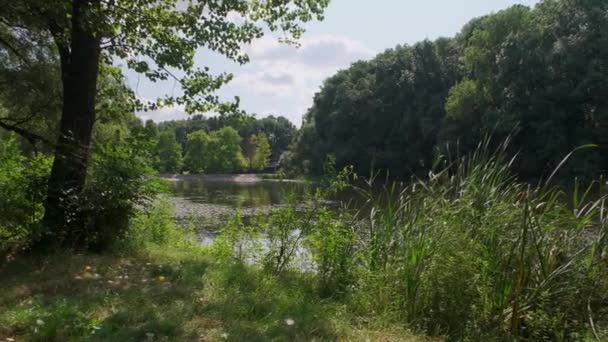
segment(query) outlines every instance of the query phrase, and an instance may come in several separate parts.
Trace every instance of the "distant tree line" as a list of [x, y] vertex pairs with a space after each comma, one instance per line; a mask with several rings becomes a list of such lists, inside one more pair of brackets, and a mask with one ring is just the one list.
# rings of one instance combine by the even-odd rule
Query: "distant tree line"
[[176, 173], [184, 171], [192, 173], [210, 173], [252, 171], [263, 171], [271, 161], [277, 161], [295, 136], [296, 128], [290, 121], [283, 117], [270, 116], [258, 120], [251, 116], [231, 115], [212, 117], [205, 117], [201, 115], [196, 115], [185, 120], [168, 121], [157, 124], [150, 120], [145, 123], [145, 130], [154, 142], [151, 147], [155, 170], [162, 173]]
[[442, 38], [387, 50], [369, 61], [361, 61], [327, 79], [305, 116], [303, 124], [289, 152], [285, 156], [283, 164], [293, 172], [320, 174], [327, 156], [334, 156], [338, 167], [353, 164], [362, 175], [374, 170], [388, 170], [391, 175], [404, 177], [426, 173], [440, 154], [462, 154], [472, 151], [485, 134], [491, 134], [495, 143], [513, 134], [510, 146], [513, 154], [518, 153], [513, 167], [522, 177], [535, 178], [548, 173], [572, 150], [582, 145], [594, 144], [598, 147], [577, 151], [561, 171], [568, 174], [594, 176], [606, 170], [608, 163], [608, 0], [544, 0], [533, 9], [520, 5], [472, 20], [454, 38]]

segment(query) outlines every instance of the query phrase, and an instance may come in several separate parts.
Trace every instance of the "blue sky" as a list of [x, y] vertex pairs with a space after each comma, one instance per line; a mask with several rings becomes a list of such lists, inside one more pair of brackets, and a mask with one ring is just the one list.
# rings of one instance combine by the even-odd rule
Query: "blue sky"
[[[220, 96], [227, 98], [239, 95], [242, 108], [261, 117], [271, 114], [283, 115], [299, 126], [303, 115], [312, 102], [313, 94], [319, 90], [323, 80], [338, 70], [346, 68], [354, 61], [371, 58], [378, 53], [400, 44], [412, 44], [418, 41], [454, 35], [472, 18], [498, 11], [514, 4], [534, 5], [536, 0], [332, 0], [326, 12], [324, 21], [306, 24], [307, 31], [302, 39], [300, 48], [278, 44], [276, 37], [266, 36], [245, 48], [251, 58], [251, 63], [241, 66], [208, 52], [200, 52], [196, 57], [197, 66], [208, 66], [215, 72], [229, 71], [235, 75], [235, 79], [220, 91]], [[152, 99], [167, 94], [177, 94], [180, 88], [172, 81], [154, 84], [128, 71], [126, 80], [141, 98]], [[182, 108], [174, 107], [138, 114], [141, 118], [161, 121], [187, 117]]]

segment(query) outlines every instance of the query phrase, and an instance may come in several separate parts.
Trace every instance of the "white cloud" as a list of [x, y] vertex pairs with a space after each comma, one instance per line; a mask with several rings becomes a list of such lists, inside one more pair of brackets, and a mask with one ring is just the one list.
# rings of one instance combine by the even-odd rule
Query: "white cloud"
[[150, 119], [156, 122], [168, 121], [171, 120], [184, 119], [188, 117], [183, 107], [181, 106], [174, 107], [166, 107], [155, 110], [138, 112], [136, 116], [140, 117], [144, 122]]
[[234, 81], [226, 88], [228, 92], [241, 95], [245, 109], [262, 114], [266, 112], [283, 115], [291, 119], [294, 123], [299, 124], [304, 111], [311, 105], [314, 94], [318, 90], [324, 79], [334, 74], [337, 70], [346, 68], [353, 62], [371, 57], [376, 53], [359, 42], [343, 36], [326, 34], [320, 35], [306, 36], [300, 40], [300, 47], [278, 43], [276, 37], [266, 36], [243, 48], [251, 58], [251, 62], [243, 68], [241, 72], [236, 72]]
[[[277, 38], [269, 35], [263, 37], [244, 47], [251, 58], [250, 63], [235, 69], [227, 68], [235, 74], [235, 79], [218, 92], [221, 98], [228, 100], [237, 94], [241, 99], [241, 107], [248, 112], [257, 114], [261, 117], [271, 114], [285, 116], [298, 126], [301, 122], [301, 118], [306, 110], [312, 104], [313, 96], [319, 89], [324, 79], [334, 74], [337, 70], [346, 68], [355, 61], [371, 58], [376, 53], [359, 42], [345, 36], [324, 34], [320, 35], [304, 35], [299, 47], [279, 43]], [[184, 118], [188, 117], [183, 107], [167, 107], [159, 110], [137, 113], [144, 120], [151, 119], [157, 122]], [[165, 91], [170, 88], [174, 91], [175, 85], [165, 84], [161, 85], [145, 83], [146, 94], [162, 96], [157, 90], [161, 88]], [[222, 62], [212, 66], [219, 71], [229, 65]], [[202, 63], [208, 63], [210, 59], [203, 59]], [[233, 14], [235, 21], [238, 16]]]
[[353, 62], [359, 59], [370, 58], [375, 52], [359, 42], [343, 36], [337, 35], [324, 34], [322, 35], [306, 36], [301, 39], [299, 48], [295, 46], [279, 43], [276, 37], [266, 36], [245, 47], [245, 50], [249, 55], [254, 63], [271, 63], [274, 61], [288, 61], [306, 65], [322, 67], [338, 66]]

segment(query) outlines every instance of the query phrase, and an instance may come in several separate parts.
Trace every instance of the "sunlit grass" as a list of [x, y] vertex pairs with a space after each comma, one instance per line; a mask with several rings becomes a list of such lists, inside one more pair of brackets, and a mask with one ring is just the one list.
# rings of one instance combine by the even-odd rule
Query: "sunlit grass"
[[[328, 210], [316, 194], [310, 205], [300, 209], [297, 203], [271, 211], [245, 224], [238, 215], [228, 222], [212, 245], [205, 248], [196, 244], [186, 229], [177, 229], [165, 201], [158, 201], [150, 210], [140, 212], [132, 221], [128, 236], [115, 246], [115, 252], [103, 255], [61, 255], [18, 257], [0, 268], [0, 340], [53, 341], [88, 340], [111, 341], [427, 341], [419, 335], [442, 336], [450, 340], [495, 341], [509, 340], [588, 341], [605, 339], [608, 334], [608, 225], [603, 182], [584, 187], [577, 183], [569, 194], [545, 181], [533, 186], [519, 181], [511, 175], [503, 144], [495, 152], [483, 143], [475, 154], [449, 161], [425, 180], [414, 179], [408, 184], [389, 182], [382, 191], [358, 188], [366, 203], [358, 212]], [[304, 270], [288, 252], [302, 245], [313, 258], [314, 264]], [[270, 244], [259, 250], [244, 251], [241, 244], [263, 234]], [[352, 175], [346, 170], [327, 185], [326, 189], [342, 183]], [[243, 256], [249, 253], [261, 253], [257, 259]]]
[[414, 338], [405, 331], [371, 331], [353, 321], [343, 306], [336, 303], [323, 302], [316, 296], [311, 279], [294, 274], [281, 277], [271, 277], [244, 265], [215, 263], [201, 251], [166, 248], [150, 248], [146, 252], [128, 256], [106, 255], [61, 255], [20, 258], [0, 269], [0, 340], [55, 341], [85, 340], [90, 341], [143, 341], [148, 340], [195, 341], [288, 341], [363, 340], [377, 336], [387, 341], [410, 341]]

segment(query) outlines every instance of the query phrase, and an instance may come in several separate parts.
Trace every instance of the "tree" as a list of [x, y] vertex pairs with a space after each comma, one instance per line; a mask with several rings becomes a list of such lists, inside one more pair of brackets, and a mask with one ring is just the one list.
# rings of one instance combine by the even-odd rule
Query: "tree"
[[244, 115], [236, 114], [211, 117], [206, 118], [202, 115], [198, 114], [185, 119], [162, 122], [158, 124], [158, 130], [161, 131], [169, 130], [174, 131], [178, 141], [185, 150], [187, 139], [187, 135], [193, 132], [201, 130], [210, 131], [215, 131], [225, 127], [231, 127], [238, 131], [239, 135], [244, 138], [241, 144], [245, 155], [253, 156], [253, 151], [250, 151], [251, 146], [249, 138], [259, 132], [263, 132], [267, 137], [272, 151], [271, 160], [278, 161], [281, 155], [292, 141], [296, 134], [297, 130], [295, 126], [287, 119], [281, 116], [270, 116], [259, 119], [252, 115]]
[[246, 143], [244, 148], [247, 165], [249, 170], [261, 171], [269, 164], [270, 158], [272, 154], [271, 147], [268, 140], [267, 136], [262, 132], [255, 134], [251, 134]]
[[433, 154], [441, 124], [445, 116], [444, 101], [451, 85], [456, 82], [452, 62], [457, 51], [450, 47], [451, 42], [444, 39], [434, 43], [427, 41], [410, 46], [398, 47], [380, 54], [370, 61], [354, 63], [349, 69], [341, 71], [325, 81], [320, 92], [315, 95], [313, 105], [306, 114], [302, 128], [297, 136], [289, 158], [283, 159], [300, 164], [287, 168], [305, 170], [317, 175], [323, 172], [323, 165], [328, 155], [335, 156], [337, 168], [341, 168], [347, 165], [355, 165], [359, 174], [368, 174], [372, 170], [388, 170], [392, 176], [405, 176], [411, 174], [424, 174], [432, 164]]
[[186, 149], [186, 168], [192, 173], [210, 173], [233, 172], [242, 170], [246, 163], [240, 147], [241, 138], [236, 130], [230, 127], [224, 127], [222, 129], [208, 133], [202, 130], [189, 134]]
[[0, 127], [19, 134], [22, 139], [30, 143], [30, 147], [37, 149], [40, 142], [47, 144], [41, 146], [48, 149], [56, 139], [61, 105], [60, 72], [57, 63], [58, 57], [54, 54], [51, 42], [40, 32], [25, 32], [17, 36], [13, 35], [10, 29], [2, 25], [0, 20]]
[[[284, 117], [271, 115], [260, 119], [256, 119], [252, 118], [244, 122], [239, 130], [240, 135], [244, 137], [249, 137], [262, 131], [267, 137], [271, 148], [272, 153], [270, 158], [275, 161], [279, 159], [281, 155], [292, 141], [296, 134], [297, 130], [295, 126], [290, 121]], [[243, 149], [247, 150], [248, 139], [245, 139]]]
[[258, 138], [256, 134], [251, 134], [248, 139], [245, 139], [243, 146], [244, 155], [246, 159], [247, 165], [248, 170], [253, 170], [254, 159], [257, 148], [258, 140]]
[[260, 171], [264, 169], [268, 164], [270, 159], [271, 153], [271, 149], [270, 145], [266, 136], [263, 132], [257, 134], [255, 141], [255, 150], [251, 159], [250, 167], [256, 171]]
[[[124, 60], [130, 68], [155, 81], [173, 78], [180, 82], [183, 92], [180, 96], [167, 96], [157, 101], [159, 105], [183, 104], [189, 112], [213, 109], [223, 113], [235, 109], [235, 104], [221, 104], [213, 92], [232, 78], [229, 74], [212, 75], [208, 68], [197, 69], [192, 61], [198, 48], [207, 48], [238, 62], [245, 63], [249, 59], [241, 50], [242, 45], [262, 36], [264, 24], [271, 30], [281, 29], [289, 34], [287, 40], [298, 38], [303, 33], [299, 24], [320, 17], [329, 0], [291, 1], [249, 1], [237, 0], [215, 1], [141, 0], [26, 0], [20, 1], [0, 0], [0, 21], [12, 37], [18, 36], [21, 31], [40, 32], [53, 41], [59, 56], [63, 99], [58, 141], [55, 145], [55, 157], [49, 180], [44, 222], [47, 229], [42, 242], [72, 246], [78, 239], [79, 218], [71, 217], [65, 204], [80, 193], [85, 184], [93, 127], [95, 122], [96, 102], [100, 64], [111, 64], [116, 58]], [[180, 70], [184, 76], [178, 79], [171, 70]], [[2, 39], [3, 43], [11, 49], [10, 39]], [[242, 19], [235, 21], [231, 19], [236, 13]]]
[[185, 159], [185, 167], [192, 173], [202, 173], [207, 171], [208, 164], [210, 159], [213, 158], [214, 152], [212, 149], [216, 144], [208, 134], [205, 131], [201, 130], [188, 134], [187, 141]]
[[183, 165], [182, 158], [182, 149], [180, 144], [176, 141], [174, 132], [167, 131], [160, 134], [156, 145], [154, 149], [154, 162], [156, 170], [162, 173], [179, 173]]
[[213, 148], [218, 152], [218, 158], [212, 159], [213, 163], [209, 165], [209, 172], [230, 172], [241, 171], [245, 165], [245, 160], [243, 156], [240, 143], [242, 139], [234, 128], [230, 127], [225, 127], [221, 129], [213, 132], [210, 135], [216, 140], [218, 145]]
[[446, 140], [470, 140], [464, 151], [469, 150], [475, 145], [471, 138], [481, 132], [493, 132], [496, 140], [504, 139], [517, 126], [519, 131], [513, 138], [513, 152], [519, 152], [514, 168], [521, 175], [527, 178], [535, 178], [551, 172], [566, 154], [581, 145], [596, 144], [603, 148], [578, 152], [561, 168], [577, 175], [590, 177], [608, 168], [608, 158], [602, 149], [606, 147], [606, 131], [608, 100], [602, 95], [608, 91], [608, 70], [608, 50], [602, 47], [607, 45], [608, 18], [604, 15], [608, 9], [606, 1], [567, 0], [557, 1], [542, 1], [534, 10], [521, 6], [515, 6], [478, 20], [463, 41], [463, 60], [468, 80], [455, 86], [450, 93], [446, 106], [449, 118], [444, 130]]
[[354, 164], [359, 174], [368, 174], [372, 170], [388, 170], [392, 176], [408, 178], [412, 175], [424, 176], [438, 153], [466, 154], [474, 150], [484, 135], [492, 133], [492, 142], [501, 142], [516, 131], [510, 139], [511, 154], [518, 154], [512, 168], [523, 178], [538, 178], [550, 173], [569, 152], [582, 145], [595, 144], [600, 148], [578, 151], [562, 169], [563, 173], [593, 178], [608, 169], [608, 97], [604, 96], [608, 91], [608, 2], [599, 0], [544, 0], [533, 9], [519, 5], [471, 21], [453, 38], [445, 38], [387, 50], [369, 61], [359, 62], [327, 79], [304, 118], [304, 122], [283, 162], [290, 172], [323, 173], [323, 160], [329, 155], [334, 155], [338, 168]]

